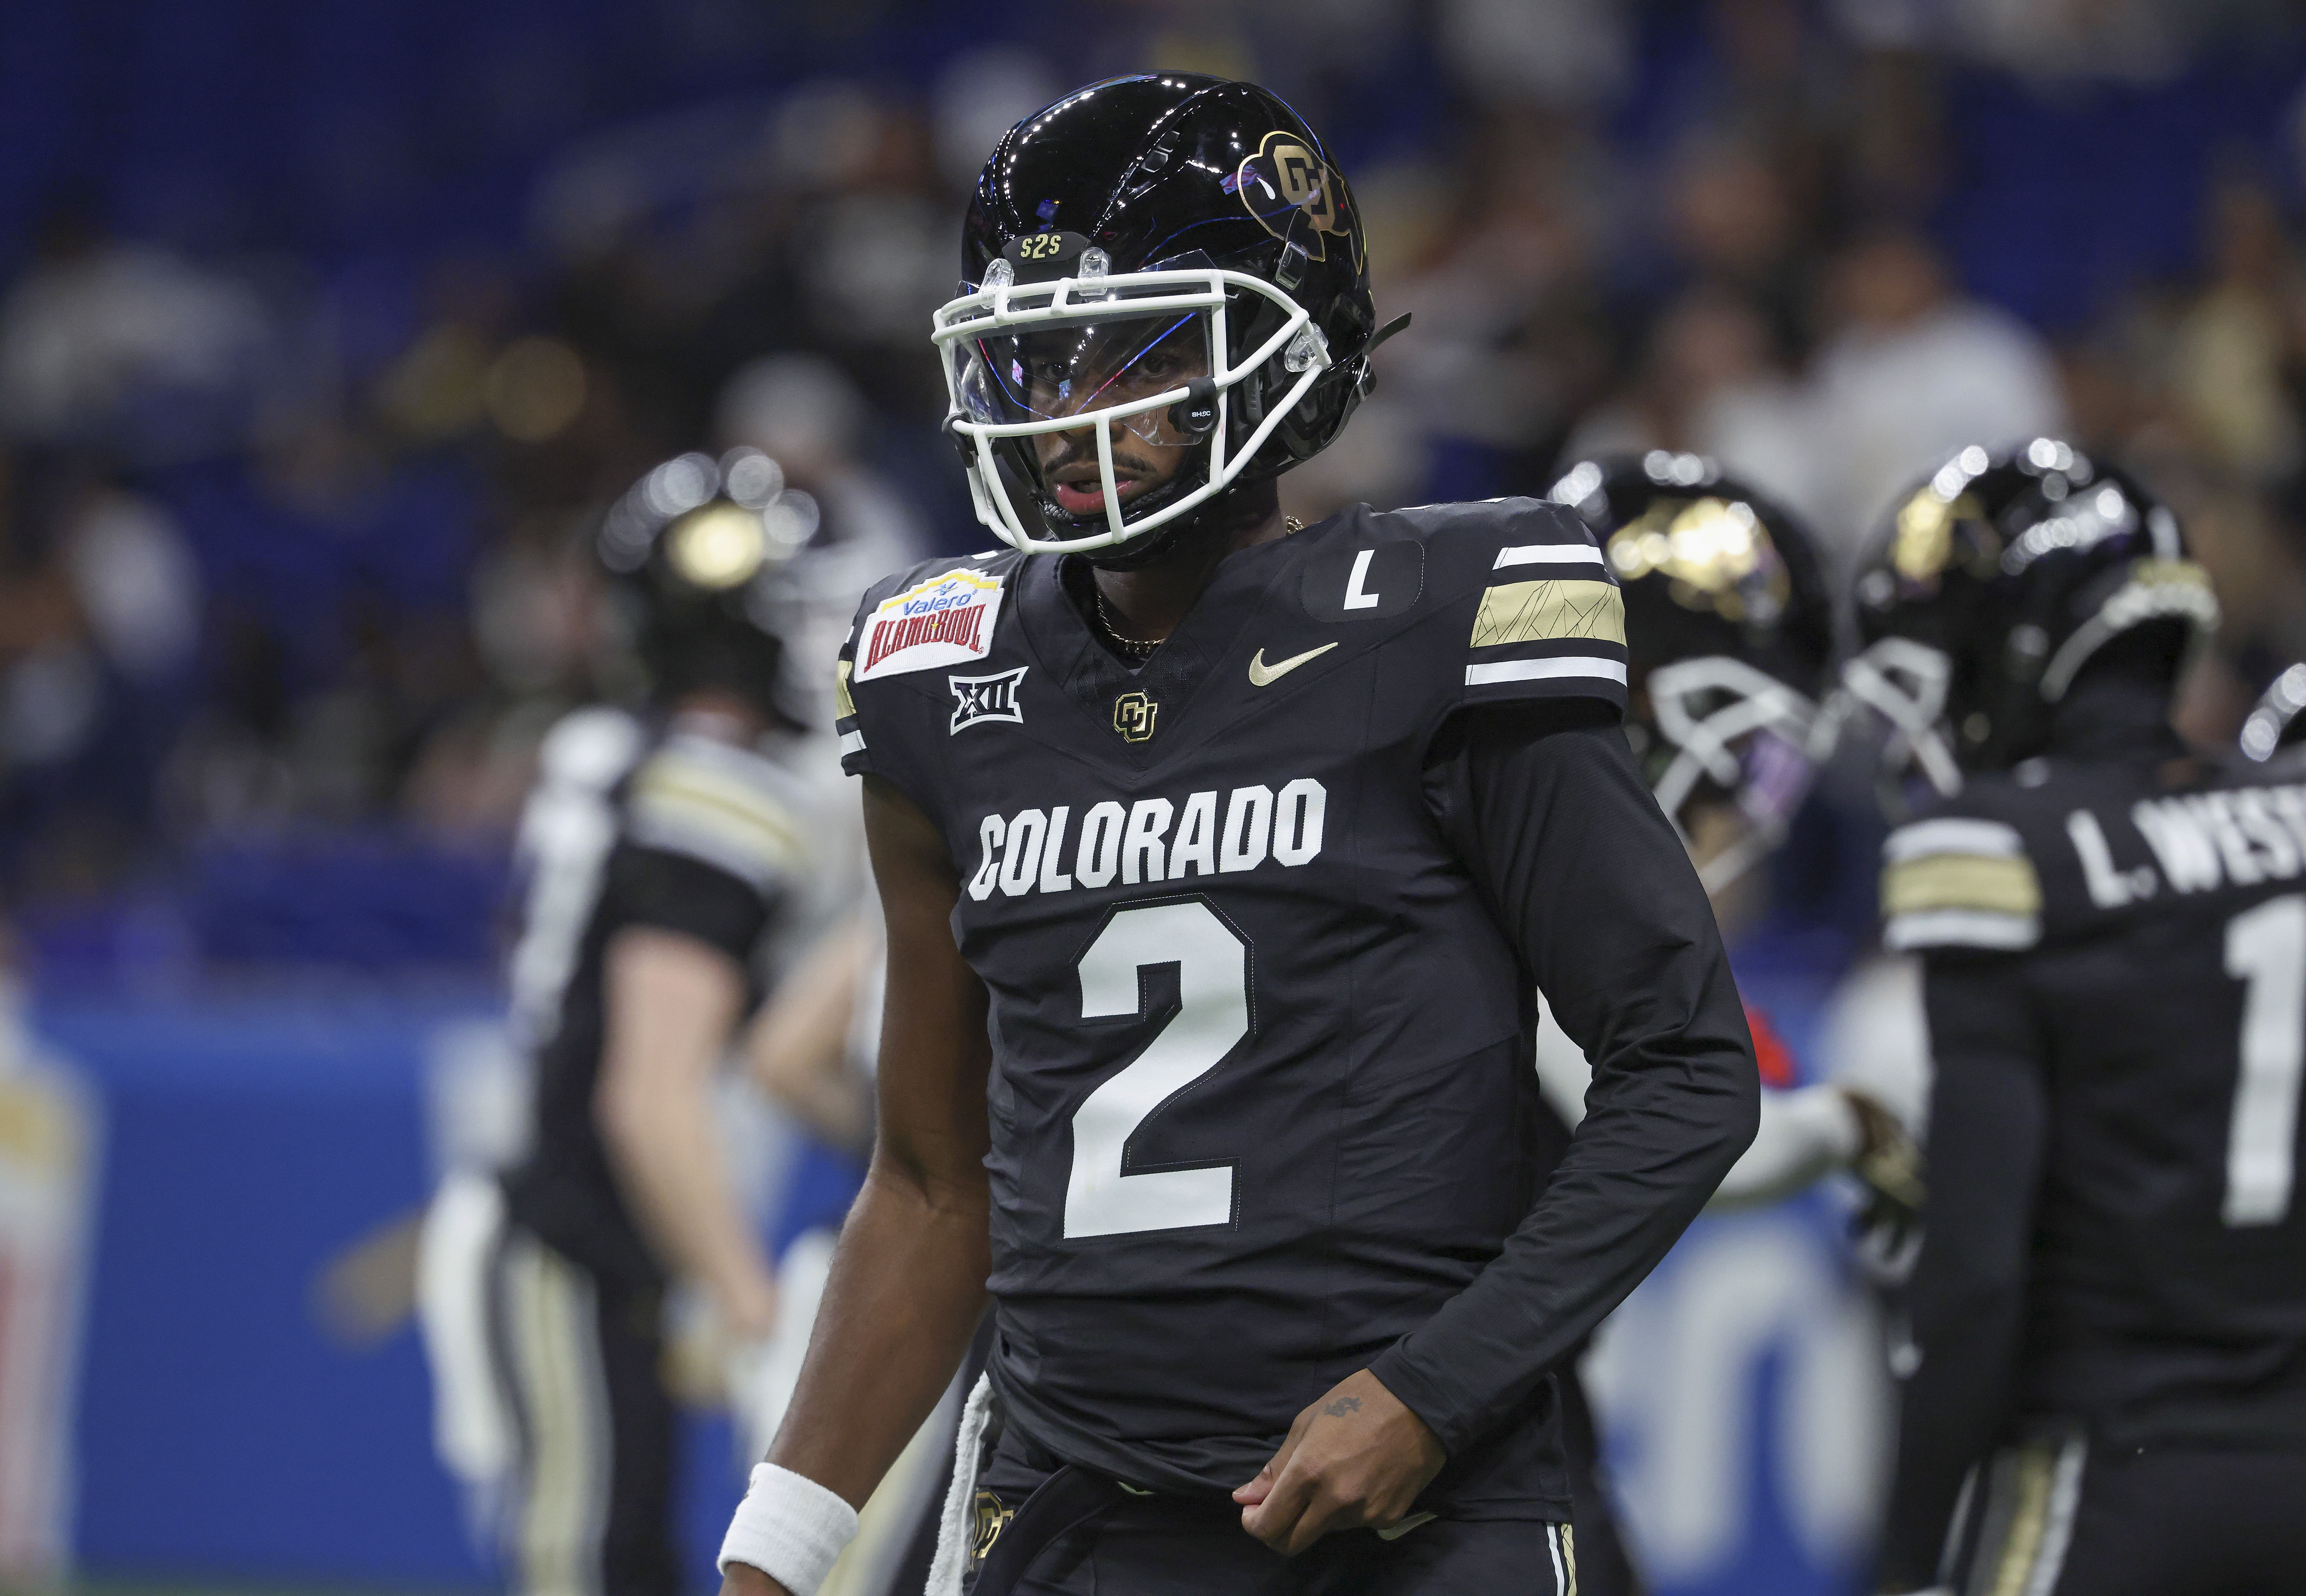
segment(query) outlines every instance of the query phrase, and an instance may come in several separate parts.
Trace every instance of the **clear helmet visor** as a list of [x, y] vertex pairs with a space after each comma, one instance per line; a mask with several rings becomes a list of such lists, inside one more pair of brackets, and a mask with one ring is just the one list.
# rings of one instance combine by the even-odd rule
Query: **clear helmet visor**
[[[949, 346], [955, 397], [967, 419], [985, 425], [1016, 426], [1081, 417], [1083, 425], [1042, 435], [1051, 440], [1035, 452], [1043, 464], [1081, 440], [1094, 451], [1092, 417], [1109, 413], [1117, 431], [1155, 448], [1174, 448], [1201, 440], [1209, 428], [1188, 429], [1174, 413], [1196, 379], [1209, 379], [1215, 368], [1211, 320], [1207, 312], [1199, 310], [1049, 323], [1021, 331], [965, 338]], [[1171, 402], [1148, 405], [1166, 395]]]

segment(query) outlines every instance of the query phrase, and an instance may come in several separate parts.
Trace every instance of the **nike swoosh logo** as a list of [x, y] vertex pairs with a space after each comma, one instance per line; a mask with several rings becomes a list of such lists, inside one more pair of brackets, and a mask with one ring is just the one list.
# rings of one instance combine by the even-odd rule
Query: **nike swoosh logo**
[[1249, 678], [1252, 685], [1260, 687], [1269, 685], [1294, 669], [1338, 646], [1332, 642], [1270, 665], [1265, 663], [1260, 647], [1248, 667]]

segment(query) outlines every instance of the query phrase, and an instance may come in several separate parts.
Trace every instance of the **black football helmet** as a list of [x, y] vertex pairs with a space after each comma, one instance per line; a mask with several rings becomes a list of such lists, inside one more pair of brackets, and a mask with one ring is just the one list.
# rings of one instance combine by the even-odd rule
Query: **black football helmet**
[[779, 573], [816, 536], [821, 515], [813, 496], [787, 487], [779, 463], [759, 450], [739, 447], [717, 459], [702, 452], [685, 454], [652, 469], [610, 508], [600, 529], [596, 552], [618, 585], [653, 700], [662, 704], [696, 691], [715, 688], [736, 695], [773, 724], [799, 722], [781, 680], [785, 648], [776, 627]]
[[[1113, 561], [1144, 559], [1149, 534], [1174, 526], [1235, 483], [1273, 477], [1328, 446], [1371, 385], [1369, 357], [1378, 340], [1358, 208], [1317, 134], [1278, 97], [1251, 84], [1177, 72], [1119, 77], [1079, 90], [1020, 123], [1002, 140], [981, 174], [965, 224], [960, 294], [936, 312], [933, 335], [949, 383], [948, 430], [961, 448], [979, 518], [1006, 542], [1027, 550], [1097, 553]], [[1189, 450], [1174, 477], [1122, 502], [1134, 445]], [[1074, 432], [1074, 448], [1045, 471], [1035, 440], [1049, 432]]]
[[1688, 840], [1694, 804], [1732, 804], [1747, 823], [1739, 840], [1700, 866], [1708, 890], [1719, 890], [1752, 867], [1781, 841], [1832, 742], [1820, 702], [1829, 683], [1834, 638], [1831, 598], [1808, 538], [1785, 511], [1700, 457], [1656, 450], [1636, 458], [1580, 462], [1556, 483], [1550, 498], [1578, 513], [1600, 542], [1622, 589], [1628, 661], [1628, 732], [1661, 807]]
[[1942, 794], [1958, 790], [1965, 772], [2005, 769], [2046, 749], [2054, 710], [2083, 668], [2114, 639], [2151, 628], [2167, 634], [2165, 684], [2172, 689], [2191, 654], [2216, 628], [2219, 609], [2205, 572], [2189, 559], [2177, 518], [2129, 476], [2057, 439], [2040, 438], [1997, 453], [1970, 446], [1899, 498], [1855, 580], [1856, 614], [1861, 648], [1842, 672], [1845, 689], [1888, 722], [1888, 765], [1893, 774], [1918, 773]]

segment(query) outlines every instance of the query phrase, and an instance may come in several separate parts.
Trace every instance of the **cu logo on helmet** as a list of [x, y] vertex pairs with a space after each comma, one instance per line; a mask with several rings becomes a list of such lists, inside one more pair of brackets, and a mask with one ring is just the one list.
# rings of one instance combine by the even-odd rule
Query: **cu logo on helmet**
[[1268, 133], [1257, 153], [1243, 160], [1237, 175], [1237, 191], [1251, 216], [1277, 237], [1286, 237], [1291, 229], [1290, 211], [1302, 211], [1315, 229], [1307, 249], [1313, 260], [1326, 259], [1326, 235], [1345, 233], [1335, 174], [1307, 145], [1283, 131]]

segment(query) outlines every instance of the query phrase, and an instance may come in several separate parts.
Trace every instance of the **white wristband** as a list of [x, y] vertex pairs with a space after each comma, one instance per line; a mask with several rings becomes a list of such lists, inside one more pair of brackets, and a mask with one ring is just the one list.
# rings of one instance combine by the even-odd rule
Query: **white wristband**
[[717, 1566], [724, 1575], [730, 1562], [741, 1562], [768, 1575], [794, 1596], [814, 1596], [840, 1554], [858, 1532], [858, 1515], [843, 1498], [824, 1486], [791, 1471], [764, 1462], [752, 1468], [747, 1493], [738, 1507], [718, 1555]]

